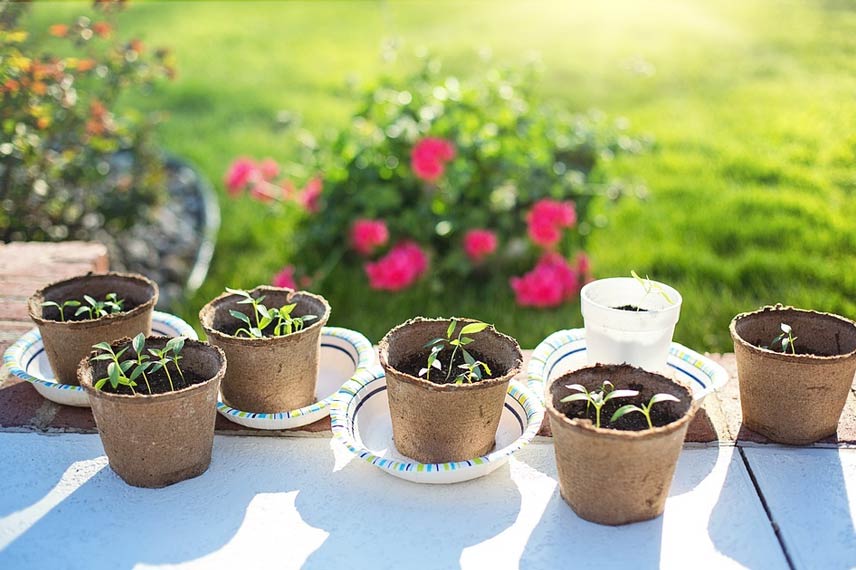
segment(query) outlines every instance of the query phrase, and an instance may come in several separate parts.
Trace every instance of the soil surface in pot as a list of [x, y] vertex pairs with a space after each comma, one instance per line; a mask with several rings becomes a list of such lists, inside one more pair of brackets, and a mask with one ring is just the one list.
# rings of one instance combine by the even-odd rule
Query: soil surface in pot
[[[639, 406], [643, 404], [647, 405], [649, 398], [638, 397], [616, 398], [609, 401], [601, 408], [601, 427], [629, 431], [639, 431], [648, 429], [647, 421], [644, 415], [638, 412], [631, 412], [617, 419], [615, 423], [610, 422], [611, 415], [619, 408], [628, 404]], [[588, 411], [585, 400], [565, 403], [560, 403], [556, 409], [570, 419], [589, 419], [594, 426], [596, 420], [596, 415], [594, 406], [589, 406]], [[651, 413], [651, 419], [654, 427], [664, 426], [681, 418], [684, 414], [675, 409], [670, 403], [658, 403], [653, 406]], [[625, 386], [616, 386], [616, 389], [628, 389], [643, 392], [643, 385], [635, 382]]]
[[[210, 377], [204, 375], [196, 374], [191, 371], [182, 370], [184, 377], [183, 379], [173, 364], [169, 364], [169, 373], [172, 377], [172, 382], [175, 390], [171, 388], [168, 377], [163, 368], [153, 373], [147, 373], [148, 382], [151, 388], [151, 394], [161, 394], [170, 392], [180, 390], [187, 387], [207, 381]], [[112, 393], [127, 395], [132, 395], [133, 393], [129, 387], [120, 385], [118, 390], [114, 390], [108, 381], [102, 388], [105, 391]], [[137, 384], [134, 388], [136, 394], [150, 395], [144, 378], [141, 376], [136, 379]], [[94, 384], [99, 379], [95, 379]]]
[[[457, 367], [466, 363], [460, 349], [455, 355], [455, 359], [452, 365], [452, 373], [447, 381], [446, 378], [449, 368], [452, 349], [447, 347], [439, 354], [438, 359], [442, 365], [442, 370], [432, 369], [429, 382], [442, 385], [454, 383], [456, 375], [464, 370]], [[420, 378], [419, 371], [426, 367], [429, 351], [422, 353], [416, 353], [409, 356], [395, 367], [398, 371]], [[496, 362], [473, 351], [469, 351], [476, 360], [486, 363], [490, 369], [491, 374], [484, 374], [483, 380], [500, 377], [506, 372]], [[474, 383], [479, 381], [474, 379]]]
[[625, 305], [616, 307], [612, 307], [613, 309], [626, 311], [639, 312], [648, 312], [647, 309], [642, 308], [637, 306], [627, 304], [629, 305]]
[[[65, 318], [65, 322], [81, 321], [86, 320], [91, 320], [88, 311], [79, 315], [75, 315], [76, 311], [81, 307], [66, 307], [63, 312]], [[59, 309], [52, 306], [42, 307], [42, 319], [60, 322], [61, 321]], [[117, 315], [126, 313], [137, 307], [138, 305], [125, 298], [123, 305], [123, 310], [116, 313], [111, 313]], [[83, 299], [74, 299], [80, 301], [82, 306], [87, 305]], [[95, 299], [99, 301], [103, 301], [103, 299]]]
[[[800, 346], [799, 343], [794, 343], [795, 355], [809, 355], [821, 357], [829, 357], [836, 356], [839, 355], [833, 352], [811, 350], [803, 346]], [[784, 354], [793, 354], [790, 349], [783, 351], [777, 347], [775, 348], [761, 342], [756, 342], [752, 345], [761, 348]]]

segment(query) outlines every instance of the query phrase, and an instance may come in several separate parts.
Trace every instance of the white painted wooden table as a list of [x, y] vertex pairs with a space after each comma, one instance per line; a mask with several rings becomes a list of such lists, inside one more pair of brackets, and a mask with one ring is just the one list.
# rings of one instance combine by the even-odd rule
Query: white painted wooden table
[[[767, 447], [739, 449], [732, 447], [689, 447], [683, 452], [664, 517], [653, 521], [616, 528], [581, 521], [558, 496], [552, 444], [544, 438], [523, 450], [506, 466], [484, 479], [451, 486], [422, 486], [397, 480], [354, 458], [327, 438], [216, 437], [212, 468], [201, 477], [156, 491], [125, 486], [109, 468], [97, 435], [0, 433], [0, 569], [192, 567], [196, 568], [253, 567], [334, 569], [339, 568], [672, 568], [789, 568], [789, 559], [796, 568], [848, 568], [856, 566], [853, 514], [856, 508], [856, 451]], [[747, 460], [781, 536], [777, 535], [746, 465]]]

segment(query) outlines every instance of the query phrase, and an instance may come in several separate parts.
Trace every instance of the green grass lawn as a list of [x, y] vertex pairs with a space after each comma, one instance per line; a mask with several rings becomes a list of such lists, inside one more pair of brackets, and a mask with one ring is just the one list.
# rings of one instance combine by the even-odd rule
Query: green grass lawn
[[[178, 54], [179, 78], [129, 102], [169, 113], [159, 132], [163, 146], [197, 164], [222, 192], [222, 173], [236, 154], [289, 160], [294, 137], [276, 129], [274, 117], [283, 108], [300, 114], [303, 126], [316, 133], [343, 124], [355, 106], [344, 87], [350, 77], [370, 79], [381, 69], [380, 50], [384, 38], [399, 37], [406, 52], [423, 46], [444, 58], [449, 69], [463, 75], [478, 68], [477, 50], [490, 48], [496, 61], [515, 65], [537, 52], [545, 64], [541, 93], [575, 111], [594, 108], [629, 119], [635, 133], [652, 135], [657, 144], [645, 155], [622, 157], [606, 166], [612, 174], [646, 183], [651, 196], [643, 201], [626, 200], [604, 212], [610, 224], [593, 238], [591, 249], [596, 276], [627, 275], [632, 268], [672, 284], [683, 293], [685, 303], [675, 339], [697, 349], [730, 351], [727, 323], [735, 313], [776, 302], [856, 316], [856, 5], [843, 1], [622, 1], [602, 2], [192, 2], [136, 3], [122, 18], [124, 33], [140, 35], [148, 44], [169, 46]], [[485, 289], [475, 286], [441, 299], [422, 286], [397, 295], [371, 293], [360, 277], [339, 270], [320, 290], [333, 304], [332, 324], [357, 328], [376, 341], [392, 326], [412, 315], [458, 314], [490, 320], [531, 348], [552, 330], [582, 325], [577, 304], [549, 312], [517, 308], [507, 287]], [[293, 220], [272, 220], [263, 204], [221, 198], [223, 225], [214, 262], [206, 284], [179, 312], [196, 324], [196, 311], [226, 285], [250, 286], [267, 281], [280, 266], [300, 259], [288, 244]], [[31, 18], [41, 26], [81, 10], [83, 5], [38, 3]]]

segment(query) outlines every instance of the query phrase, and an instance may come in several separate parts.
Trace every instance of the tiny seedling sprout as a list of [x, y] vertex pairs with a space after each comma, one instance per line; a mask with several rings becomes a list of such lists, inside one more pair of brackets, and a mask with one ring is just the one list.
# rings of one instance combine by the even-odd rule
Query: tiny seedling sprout
[[81, 303], [77, 300], [72, 299], [61, 302], [61, 304], [56, 302], [50, 301], [46, 301], [41, 304], [42, 307], [56, 307], [59, 312], [61, 322], [65, 322], [65, 318], [64, 311], [67, 307], [69, 308], [80, 307]]
[[[647, 275], [643, 278], [638, 275], [635, 270], [631, 270], [631, 275], [640, 285], [644, 291], [643, 301], [650, 293], [658, 293], [670, 304], [675, 303], [665, 290], [662, 285], [650, 279]], [[641, 300], [636, 310], [641, 310]]]
[[610, 422], [614, 422], [621, 417], [629, 413], [634, 412], [642, 413], [645, 417], [649, 428], [653, 428], [651, 416], [651, 409], [655, 404], [668, 401], [679, 402], [678, 398], [670, 394], [660, 393], [652, 396], [648, 403], [640, 406], [630, 404], [622, 406], [615, 411], [611, 417]]
[[240, 328], [235, 332], [236, 336], [244, 335], [250, 338], [264, 338], [264, 330], [273, 323], [272, 333], [273, 337], [285, 336], [302, 330], [307, 322], [317, 319], [317, 315], [305, 315], [301, 317], [293, 317], [292, 313], [296, 307], [296, 303], [288, 304], [278, 308], [268, 308], [262, 304], [265, 296], [254, 298], [248, 291], [226, 287], [226, 292], [242, 297], [238, 304], [252, 304], [253, 318], [240, 311], [234, 310], [228, 310], [231, 316], [243, 322], [246, 326]]
[[92, 347], [103, 351], [91, 359], [94, 361], [109, 361], [106, 377], [97, 380], [94, 385], [95, 389], [101, 390], [109, 382], [114, 390], [118, 390], [119, 386], [128, 386], [132, 393], [136, 394], [137, 379], [142, 375], [149, 395], [153, 394], [147, 373], [151, 374], [163, 368], [169, 382], [171, 390], [176, 390], [167, 365], [172, 364], [186, 387], [187, 383], [178, 362], [183, 358], [180, 354], [185, 342], [185, 337], [177, 337], [169, 340], [163, 349], [148, 349], [146, 354], [144, 334], [140, 333], [132, 341], [130, 345], [137, 357], [123, 361], [119, 360], [129, 347], [122, 348], [117, 354], [107, 341], [96, 344]]
[[116, 293], [108, 293], [103, 301], [99, 301], [88, 295], [83, 295], [86, 305], [77, 300], [72, 299], [59, 303], [51, 301], [47, 301], [40, 304], [44, 307], [56, 307], [59, 312], [61, 321], [65, 323], [65, 316], [64, 312], [65, 308], [77, 307], [77, 311], [74, 314], [75, 317], [85, 314], [91, 319], [97, 319], [112, 314], [118, 313], [124, 311], [124, 299], [120, 299]]
[[605, 380], [599, 390], [594, 390], [590, 392], [581, 384], [577, 384], [567, 385], [566, 387], [577, 392], [559, 400], [564, 403], [576, 401], [586, 401], [586, 412], [593, 406], [595, 408], [596, 422], [595, 424], [597, 428], [601, 428], [601, 410], [606, 403], [613, 399], [620, 398], [633, 397], [638, 395], [638, 391], [624, 389], [620, 390], [616, 390], [614, 386], [609, 380]]
[[795, 355], [796, 353], [794, 343], [798, 337], [793, 336], [793, 331], [791, 326], [781, 322], [780, 327], [782, 333], [773, 339], [771, 347], [780, 344], [782, 353], [787, 353], [790, 348], [791, 354]]
[[451, 377], [453, 363], [458, 350], [461, 350], [465, 363], [458, 366], [462, 371], [455, 376], [454, 384], [471, 383], [482, 380], [485, 374], [493, 374], [487, 364], [474, 358], [464, 347], [474, 341], [473, 339], [463, 335], [475, 334], [484, 330], [491, 325], [478, 321], [468, 323], [462, 327], [456, 338], [453, 335], [459, 321], [453, 318], [448, 326], [445, 337], [437, 337], [425, 344], [424, 348], [431, 348], [427, 360], [426, 367], [419, 370], [419, 375], [430, 381], [430, 375], [432, 368], [442, 372], [442, 364], [438, 357], [441, 351], [449, 346], [453, 347], [448, 369], [444, 380], [448, 383]]

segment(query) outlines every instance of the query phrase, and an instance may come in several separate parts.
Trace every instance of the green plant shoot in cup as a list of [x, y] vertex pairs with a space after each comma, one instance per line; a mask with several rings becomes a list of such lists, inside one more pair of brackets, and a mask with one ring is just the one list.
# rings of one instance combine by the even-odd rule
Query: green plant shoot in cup
[[108, 293], [102, 302], [88, 295], [84, 295], [84, 300], [86, 304], [82, 304], [79, 300], [71, 299], [59, 303], [51, 301], [46, 301], [40, 304], [43, 307], [55, 307], [59, 312], [61, 323], [66, 321], [64, 309], [78, 307], [74, 315], [76, 317], [85, 314], [91, 319], [97, 319], [112, 314], [118, 313], [124, 311], [124, 299], [120, 299], [116, 293]]
[[448, 346], [453, 348], [445, 378], [446, 383], [450, 380], [454, 361], [458, 350], [461, 350], [465, 363], [458, 366], [461, 371], [454, 378], [454, 384], [472, 383], [482, 380], [485, 374], [492, 374], [488, 364], [476, 359], [464, 347], [474, 341], [473, 339], [464, 335], [475, 334], [484, 330], [491, 325], [478, 321], [469, 323], [462, 327], [456, 339], [453, 335], [459, 320], [453, 318], [448, 326], [445, 337], [440, 337], [433, 339], [424, 345], [424, 348], [431, 347], [426, 366], [419, 371], [419, 377], [424, 375], [426, 380], [430, 381], [430, 373], [433, 368], [442, 372], [442, 364], [438, 357], [441, 351]]
[[670, 394], [660, 393], [652, 396], [648, 403], [638, 406], [630, 404], [622, 406], [615, 411], [609, 421], [613, 423], [621, 417], [629, 413], [635, 412], [642, 413], [646, 419], [649, 429], [653, 429], [653, 425], [651, 417], [651, 410], [654, 405], [658, 403], [667, 401], [680, 402], [678, 398]]
[[637, 305], [636, 310], [639, 311], [644, 310], [640, 307], [642, 303], [647, 296], [652, 293], [659, 293], [668, 303], [672, 304], [673, 300], [663, 288], [660, 284], [653, 281], [646, 275], [644, 279], [638, 275], [635, 270], [631, 270], [631, 275], [640, 285], [644, 291], [644, 295], [641, 300]]
[[244, 297], [237, 304], [251, 304], [253, 311], [253, 318], [239, 311], [229, 310], [231, 316], [243, 322], [246, 326], [238, 329], [234, 335], [239, 336], [244, 335], [250, 338], [263, 338], [265, 329], [272, 325], [271, 336], [277, 337], [284, 336], [301, 331], [307, 322], [317, 319], [317, 315], [305, 315], [301, 317], [293, 317], [292, 313], [296, 307], [296, 303], [284, 305], [279, 308], [269, 308], [262, 304], [265, 296], [254, 298], [247, 290], [234, 289], [226, 287], [226, 292]]
[[595, 426], [601, 428], [601, 410], [608, 401], [618, 398], [633, 397], [638, 395], [639, 391], [624, 389], [620, 390], [616, 390], [613, 384], [608, 380], [605, 379], [599, 390], [593, 390], [590, 392], [581, 384], [566, 385], [567, 388], [578, 392], [567, 396], [559, 400], [564, 403], [576, 401], [586, 401], [586, 413], [591, 407], [595, 408], [596, 421]]
[[148, 349], [145, 354], [145, 337], [141, 332], [132, 341], [131, 345], [137, 358], [120, 360], [130, 347], [126, 347], [115, 353], [109, 342], [101, 342], [92, 347], [103, 352], [92, 358], [93, 361], [109, 361], [106, 377], [97, 380], [94, 385], [95, 390], [103, 390], [108, 381], [114, 391], [118, 391], [120, 386], [126, 386], [131, 390], [132, 394], [136, 394], [137, 379], [143, 376], [149, 396], [153, 394], [148, 375], [163, 369], [167, 377], [171, 391], [175, 391], [175, 385], [169, 369], [170, 363], [175, 368], [186, 388], [187, 384], [179, 363], [182, 358], [181, 353], [185, 343], [185, 337], [178, 337], [170, 339], [162, 349]]

